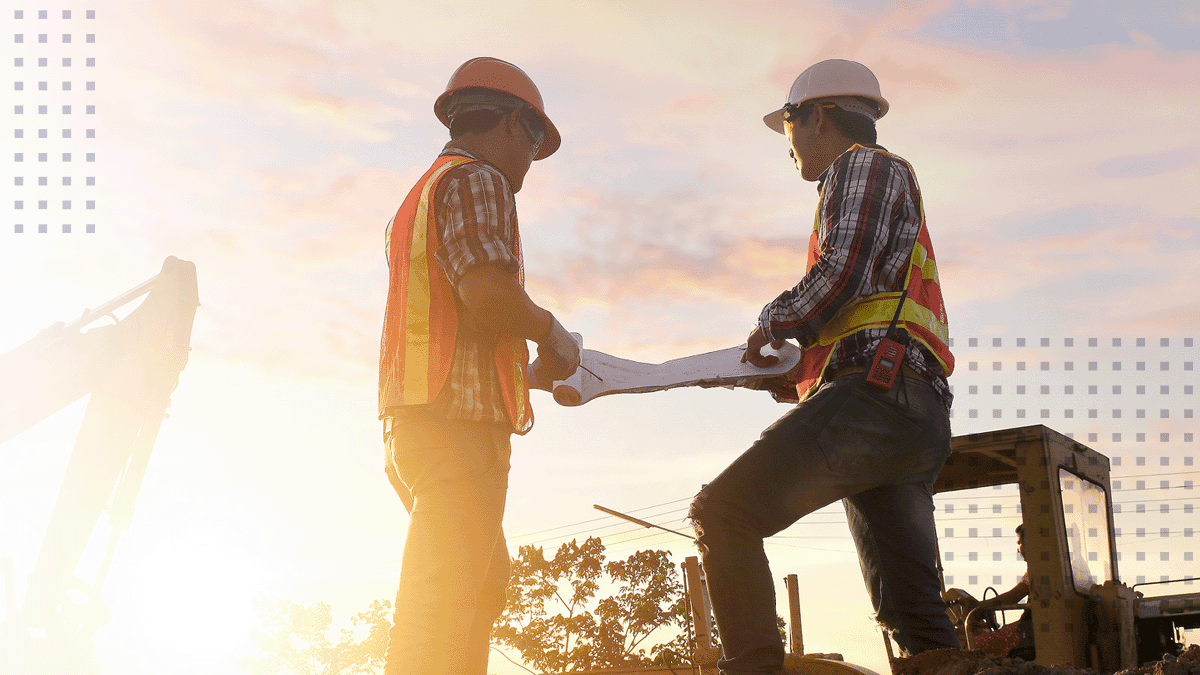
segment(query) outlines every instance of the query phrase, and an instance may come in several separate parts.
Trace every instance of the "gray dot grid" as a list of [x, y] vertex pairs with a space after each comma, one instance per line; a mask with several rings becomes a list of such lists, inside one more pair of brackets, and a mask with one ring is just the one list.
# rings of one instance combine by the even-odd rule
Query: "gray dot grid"
[[[1121, 579], [1127, 583], [1169, 579], [1182, 579], [1181, 585], [1193, 585], [1196, 538], [1195, 516], [1200, 470], [1197, 464], [1194, 369], [1198, 354], [1192, 337], [968, 338], [951, 345], [958, 363], [950, 381], [955, 397], [952, 419], [955, 435], [1040, 423], [1086, 443], [1110, 457], [1116, 558]], [[988, 584], [1003, 592], [1020, 580], [1026, 566], [1016, 553], [1014, 528], [1020, 521], [1019, 497], [1013, 485], [951, 493], [935, 498], [946, 586], [962, 586], [978, 597]]]
[[[95, 24], [96, 10], [13, 9], [11, 25], [13, 29], [11, 68], [13, 87], [11, 116], [14, 144], [12, 158], [14, 197], [11, 224], [13, 233], [96, 232], [95, 222], [75, 224], [82, 206], [88, 221], [94, 221], [97, 201], [95, 191], [86, 189], [96, 187], [95, 164], [98, 156], [86, 139], [97, 138], [96, 120], [85, 116], [96, 114], [96, 105], [85, 97], [98, 89], [94, 71], [97, 58], [86, 54], [87, 45], [96, 44]], [[54, 104], [44, 98], [53, 94], [71, 99], [71, 103]], [[39, 221], [61, 221], [28, 223], [34, 213]], [[85, 173], [83, 182], [77, 180], [81, 167]], [[69, 149], [62, 147], [63, 138], [70, 143]]]

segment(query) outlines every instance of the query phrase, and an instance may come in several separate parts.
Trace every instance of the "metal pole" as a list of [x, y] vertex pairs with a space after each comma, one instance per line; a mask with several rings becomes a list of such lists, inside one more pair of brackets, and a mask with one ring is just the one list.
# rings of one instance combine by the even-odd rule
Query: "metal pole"
[[720, 655], [720, 649], [713, 644], [711, 606], [697, 556], [688, 556], [683, 563], [689, 589], [691, 610], [695, 629], [695, 646], [694, 661], [701, 665], [715, 663]]
[[789, 633], [791, 653], [803, 656], [804, 652], [798, 584], [798, 575], [789, 573], [784, 580], [788, 595], [790, 618]]
[[595, 509], [620, 518], [647, 528], [656, 528], [695, 541], [695, 537], [648, 522], [616, 511], [596, 504], [593, 505]]

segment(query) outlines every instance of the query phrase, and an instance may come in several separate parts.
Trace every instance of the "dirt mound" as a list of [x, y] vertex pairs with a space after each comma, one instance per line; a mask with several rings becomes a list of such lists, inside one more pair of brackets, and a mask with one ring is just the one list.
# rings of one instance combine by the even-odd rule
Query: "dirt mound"
[[1191, 645], [1177, 657], [1167, 655], [1160, 661], [1144, 664], [1138, 668], [1121, 671], [1116, 675], [1200, 675], [1200, 645]]
[[[993, 659], [978, 651], [946, 649], [927, 652], [908, 658], [896, 659], [895, 675], [1096, 675], [1096, 671], [1063, 666], [1047, 666], [1014, 658]], [[1120, 671], [1115, 675], [1200, 675], [1200, 645], [1192, 645], [1178, 656], [1166, 655], [1162, 660], [1144, 664], [1137, 668]]]

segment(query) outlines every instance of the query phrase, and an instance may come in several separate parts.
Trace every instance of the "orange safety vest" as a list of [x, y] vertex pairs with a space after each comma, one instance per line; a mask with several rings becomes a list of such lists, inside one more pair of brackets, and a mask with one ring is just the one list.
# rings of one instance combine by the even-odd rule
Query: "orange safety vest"
[[[476, 161], [467, 157], [450, 155], [439, 157], [412, 189], [389, 225], [388, 259], [390, 270], [390, 282], [381, 345], [379, 383], [379, 412], [382, 419], [390, 409], [400, 406], [424, 405], [434, 402], [444, 386], [450, 371], [459, 321], [455, 290], [434, 256], [441, 243], [435, 214], [431, 204], [440, 181], [451, 168]], [[494, 358], [507, 411], [516, 433], [523, 434], [532, 429], [533, 419], [525, 370], [529, 355], [525, 340], [519, 336], [502, 336], [497, 341]], [[515, 279], [523, 287], [525, 281], [521, 263]], [[519, 233], [514, 253], [521, 260]]]
[[[937, 359], [947, 377], [953, 372], [954, 359], [949, 349], [948, 325], [932, 245], [926, 226], [923, 207], [918, 196], [920, 228], [909, 262], [905, 285], [909, 289], [896, 327], [902, 327]], [[842, 339], [864, 329], [887, 329], [895, 315], [902, 292], [887, 292], [859, 298], [847, 305], [831, 320], [818, 329], [816, 342], [805, 349], [796, 372], [798, 398], [802, 401], [822, 384], [824, 371], [832, 357], [834, 347]], [[820, 223], [820, 206], [810, 238], [806, 274], [816, 264], [818, 256], [818, 230]]]

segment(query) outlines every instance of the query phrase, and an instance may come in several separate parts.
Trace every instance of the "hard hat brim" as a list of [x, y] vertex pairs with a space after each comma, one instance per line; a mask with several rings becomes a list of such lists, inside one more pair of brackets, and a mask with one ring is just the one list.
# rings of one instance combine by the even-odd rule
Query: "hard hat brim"
[[781, 108], [764, 116], [763, 120], [767, 127], [780, 134], [784, 134], [784, 118], [785, 108]]
[[545, 124], [545, 133], [542, 145], [539, 149], [538, 154], [534, 157], [534, 161], [543, 159], [551, 155], [559, 149], [561, 142], [561, 138], [560, 134], [550, 119], [540, 110], [535, 107], [533, 107]]
[[[763, 120], [767, 127], [780, 134], [784, 134], [784, 118], [785, 108], [781, 108], [764, 116]], [[889, 109], [889, 105], [887, 101], [881, 97], [869, 96], [861, 94], [846, 94], [849, 96], [856, 96], [862, 98], [866, 98], [876, 103], [879, 109], [879, 115], [874, 119], [877, 121], [885, 115]], [[807, 99], [797, 102], [793, 105], [800, 105], [807, 101], [812, 99]], [[837, 96], [821, 96], [816, 98], [824, 99], [827, 98], [834, 98]]]

